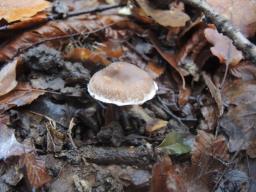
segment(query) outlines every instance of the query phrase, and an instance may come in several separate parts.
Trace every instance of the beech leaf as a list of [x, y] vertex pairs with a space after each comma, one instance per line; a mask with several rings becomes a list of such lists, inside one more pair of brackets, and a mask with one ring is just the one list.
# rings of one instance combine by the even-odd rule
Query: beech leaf
[[36, 99], [41, 95], [43, 95], [45, 92], [41, 90], [34, 89], [30, 86], [27, 84], [18, 84], [18, 85], [14, 90], [9, 93], [5, 95], [0, 97], [0, 113], [2, 113], [7, 110], [8, 110], [13, 107], [27, 105], [25, 104], [29, 104]]
[[0, 96], [7, 94], [9, 92], [15, 88], [17, 84], [16, 77], [16, 69], [17, 61], [16, 59], [11, 62], [5, 65], [0, 71]]
[[19, 1], [13, 0], [5, 0], [0, 2], [0, 19], [2, 18], [6, 20], [8, 23], [20, 20], [25, 20], [33, 16], [37, 13], [46, 9], [50, 7], [50, 3], [48, 1], [44, 0], [23, 0]]
[[21, 159], [21, 163], [25, 168], [25, 175], [30, 185], [34, 188], [38, 188], [51, 181], [51, 178], [47, 172], [45, 166], [45, 162], [37, 157], [33, 154], [32, 153], [28, 153], [24, 155], [25, 156]]

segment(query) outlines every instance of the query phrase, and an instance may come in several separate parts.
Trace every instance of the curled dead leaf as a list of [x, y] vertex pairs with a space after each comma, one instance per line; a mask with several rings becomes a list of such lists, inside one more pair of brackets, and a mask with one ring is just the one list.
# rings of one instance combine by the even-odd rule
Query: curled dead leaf
[[241, 51], [237, 50], [237, 48], [233, 45], [232, 40], [231, 40], [227, 37], [219, 33], [216, 29], [208, 28], [204, 30], [204, 33], [207, 40], [214, 45], [211, 49], [212, 54], [219, 58], [220, 62], [223, 63], [234, 65], [238, 64], [243, 58], [243, 55]]

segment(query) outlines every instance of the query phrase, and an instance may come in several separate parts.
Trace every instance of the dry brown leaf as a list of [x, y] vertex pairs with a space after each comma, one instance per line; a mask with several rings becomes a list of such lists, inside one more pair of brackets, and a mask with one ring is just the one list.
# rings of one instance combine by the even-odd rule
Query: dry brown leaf
[[229, 139], [229, 151], [232, 152], [243, 150], [247, 150], [248, 155], [254, 157], [255, 154], [253, 148], [255, 146], [256, 134], [255, 128], [256, 120], [256, 100], [255, 96], [256, 92], [256, 84], [255, 80], [253, 81], [247, 81], [238, 80], [230, 82], [225, 86], [223, 90], [223, 94], [227, 102], [227, 103], [231, 104], [228, 111], [222, 118], [220, 122], [223, 131], [225, 132]]
[[38, 188], [51, 181], [51, 178], [47, 172], [45, 166], [45, 162], [36, 157], [35, 155], [31, 153], [28, 153], [24, 155], [24, 156], [21, 160], [20, 164], [25, 167], [25, 173], [26, 179], [32, 188]]
[[8, 93], [15, 88], [17, 84], [16, 77], [16, 73], [17, 59], [16, 59], [11, 62], [10, 62], [3, 67], [0, 71], [0, 96], [2, 96]]
[[24, 33], [11, 41], [4, 46], [0, 48], [0, 62], [14, 57], [19, 51], [23, 51], [28, 48], [32, 47], [33, 45], [38, 43], [43, 42], [48, 39], [55, 38], [57, 39], [63, 37], [69, 37], [75, 34], [89, 34], [96, 33], [97, 30], [102, 30], [114, 24], [118, 23], [122, 21], [127, 21], [125, 18], [113, 15], [107, 15], [89, 18], [91, 17], [86, 16], [70, 18], [66, 20], [60, 21], [52, 21], [38, 28]]
[[190, 18], [188, 15], [176, 8], [174, 8], [170, 10], [165, 10], [155, 9], [151, 7], [150, 6], [147, 1], [148, 0], [139, 0], [135, 1], [137, 2], [147, 15], [151, 17], [158, 23], [163, 26], [168, 27], [181, 27], [185, 26], [186, 22], [190, 20]]
[[207, 0], [208, 3], [221, 14], [231, 21], [234, 25], [240, 29], [242, 33], [243, 33], [247, 36], [252, 36], [255, 34], [256, 30], [256, 1], [252, 0], [224, 0], [226, 1], [220, 0]]
[[15, 156], [19, 156], [32, 150], [28, 147], [18, 142], [15, 137], [14, 132], [13, 130], [7, 128], [7, 126], [1, 123], [0, 124], [0, 160], [10, 158], [8, 157]]
[[[210, 157], [214, 159], [218, 159], [226, 161], [229, 159], [228, 148], [226, 144], [226, 140], [224, 136], [220, 136], [216, 137], [213, 135], [209, 133], [207, 133], [203, 131], [198, 131], [198, 133], [195, 139], [195, 143], [193, 148], [192, 151], [192, 156], [191, 158], [194, 165], [200, 166], [200, 164], [203, 164], [205, 159], [209, 160], [209, 156]], [[208, 165], [204, 165], [202, 167], [206, 166]]]
[[227, 82], [224, 87], [222, 93], [223, 93], [223, 97], [226, 103], [231, 104], [229, 105], [234, 105], [238, 106], [244, 104], [248, 104], [254, 102], [256, 102], [256, 96], [255, 98], [256, 92], [256, 82], [255, 80], [247, 81], [238, 80], [234, 80], [231, 82]]
[[234, 65], [238, 64], [243, 58], [243, 56], [242, 52], [236, 49], [231, 40], [227, 37], [219, 33], [216, 29], [208, 28], [206, 29], [205, 29], [204, 33], [207, 40], [215, 46], [210, 48], [212, 49], [211, 50], [212, 54], [218, 57], [221, 63], [224, 63]]
[[1, 18], [6, 20], [9, 23], [20, 20], [25, 20], [33, 16], [37, 13], [46, 9], [50, 7], [50, 3], [48, 1], [42, 0], [23, 0], [19, 1], [13, 0], [5, 0], [0, 2], [0, 16]]
[[164, 59], [177, 71], [181, 78], [182, 82], [182, 88], [185, 89], [185, 81], [184, 76], [186, 73], [186, 71], [182, 69], [182, 68], [177, 65], [176, 57], [171, 53], [167, 51], [166, 51], [162, 48], [160, 43], [153, 33], [152, 32], [148, 32], [148, 35], [150, 40], [154, 47], [157, 51], [163, 58]]
[[150, 192], [160, 192], [158, 191], [165, 192], [186, 192], [187, 190], [182, 177], [176, 172], [175, 167], [172, 163], [169, 157], [164, 157], [161, 161], [157, 162], [153, 167], [152, 172], [152, 178], [151, 183]]
[[0, 113], [2, 113], [9, 109], [17, 106], [17, 107], [29, 104], [36, 99], [41, 95], [43, 95], [45, 92], [41, 90], [32, 89], [29, 85], [25, 84], [18, 84], [18, 85], [14, 90], [9, 93], [5, 95], [0, 97]]

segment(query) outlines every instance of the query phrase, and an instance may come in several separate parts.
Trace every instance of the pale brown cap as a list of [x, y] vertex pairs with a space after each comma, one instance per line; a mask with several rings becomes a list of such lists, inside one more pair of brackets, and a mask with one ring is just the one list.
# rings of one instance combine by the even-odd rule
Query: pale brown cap
[[152, 99], [155, 95], [158, 88], [157, 84], [153, 80], [150, 75], [141, 69], [134, 65], [126, 62], [116, 62], [111, 64], [105, 68], [99, 71], [92, 76], [88, 85], [88, 91], [91, 96], [100, 101], [107, 103], [111, 103], [119, 106], [143, 104], [146, 101]]

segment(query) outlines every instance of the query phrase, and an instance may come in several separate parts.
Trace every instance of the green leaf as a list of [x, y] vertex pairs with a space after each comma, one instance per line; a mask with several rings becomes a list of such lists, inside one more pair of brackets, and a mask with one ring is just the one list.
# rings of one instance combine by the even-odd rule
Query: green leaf
[[170, 155], [179, 155], [187, 153], [189, 153], [191, 150], [190, 146], [185, 144], [184, 141], [184, 140], [181, 134], [176, 132], [170, 132], [165, 138], [159, 146], [163, 151]]

